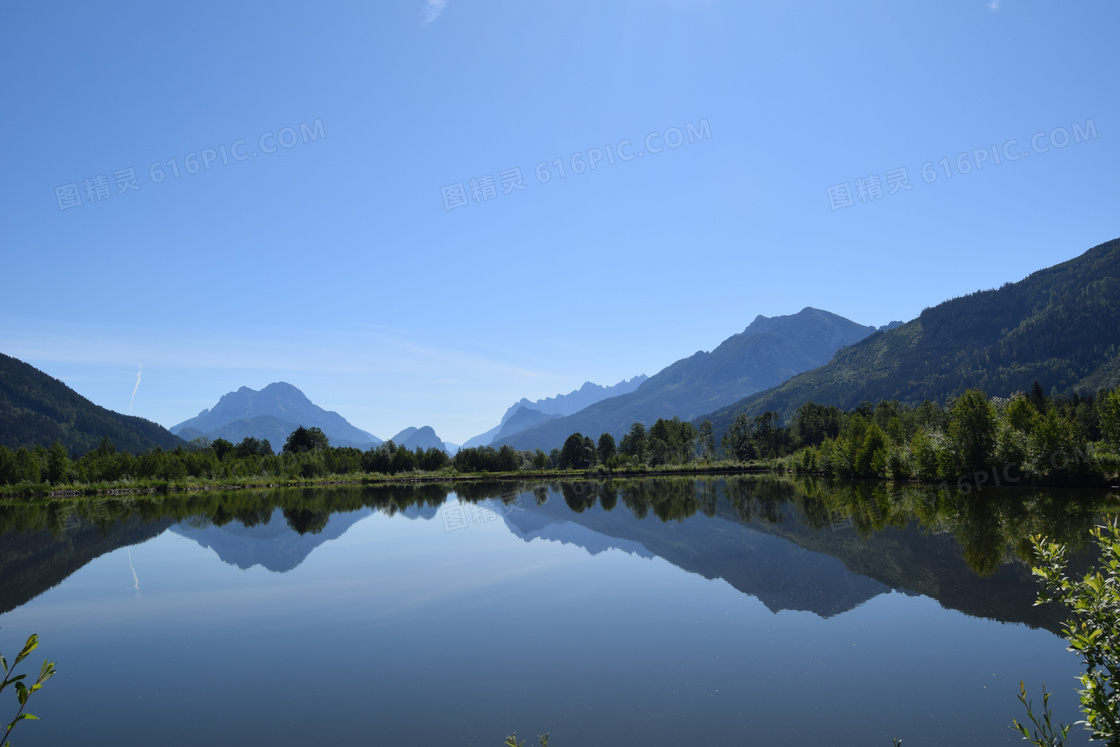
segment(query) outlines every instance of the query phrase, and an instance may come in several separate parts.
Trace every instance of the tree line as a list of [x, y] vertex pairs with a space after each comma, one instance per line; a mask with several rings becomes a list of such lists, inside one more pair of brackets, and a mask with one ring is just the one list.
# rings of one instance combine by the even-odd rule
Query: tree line
[[333, 447], [321, 429], [299, 427], [289, 435], [280, 454], [274, 454], [270, 442], [248, 436], [236, 445], [224, 439], [200, 439], [169, 451], [156, 447], [135, 455], [115, 448], [107, 436], [97, 448], [74, 460], [61, 443], [14, 450], [0, 445], [0, 485], [24, 486], [278, 479], [313, 479], [334, 476], [398, 475], [412, 473], [488, 473], [560, 470], [669, 468], [696, 463], [727, 465], [763, 464], [834, 477], [932, 481], [956, 480], [959, 487], [1018, 483], [1093, 484], [1120, 466], [1120, 387], [1094, 396], [1046, 396], [1037, 381], [1030, 392], [994, 399], [972, 389], [942, 407], [927, 401], [916, 407], [894, 401], [864, 402], [852, 410], [806, 402], [786, 424], [777, 412], [738, 416], [717, 442], [710, 420], [697, 425], [679, 418], [659, 419], [649, 428], [636, 421], [618, 443], [608, 432], [597, 438], [573, 432], [559, 449], [522, 451], [508, 446], [466, 448], [451, 456], [440, 448], [410, 449], [389, 441], [364, 451], [353, 447]]

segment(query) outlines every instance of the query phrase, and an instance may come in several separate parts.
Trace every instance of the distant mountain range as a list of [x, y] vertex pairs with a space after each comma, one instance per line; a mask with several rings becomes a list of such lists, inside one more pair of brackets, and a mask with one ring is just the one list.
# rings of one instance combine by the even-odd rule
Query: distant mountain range
[[679, 417], [686, 420], [735, 402], [748, 395], [771, 387], [798, 373], [818, 367], [827, 362], [839, 348], [853, 344], [877, 331], [875, 327], [861, 325], [826, 311], [806, 307], [797, 314], [770, 318], [760, 315], [742, 332], [727, 339], [711, 352], [700, 352], [672, 364], [644, 382], [633, 392], [603, 400], [566, 417], [550, 419], [494, 441], [495, 446], [508, 444], [519, 449], [550, 449], [560, 447], [569, 435], [576, 432], [595, 438], [606, 431], [619, 440], [635, 421], [650, 425], [659, 418]]
[[158, 446], [168, 450], [183, 444], [182, 440], [157, 424], [142, 418], [117, 413], [92, 403], [62, 382], [15, 358], [0, 353], [0, 444], [13, 449], [40, 445], [49, 447], [57, 438], [73, 458], [77, 458], [97, 447], [103, 437], [108, 436], [116, 448], [136, 453]]
[[172, 427], [170, 431], [188, 441], [201, 437], [210, 439], [223, 438], [235, 444], [248, 437], [268, 440], [275, 451], [280, 452], [289, 435], [300, 426], [320, 428], [333, 446], [350, 446], [364, 450], [382, 443], [381, 439], [352, 425], [338, 413], [326, 410], [314, 404], [296, 386], [283, 382], [275, 382], [257, 391], [244, 386], [223, 396], [212, 409], [203, 410], [199, 415]]
[[[863, 536], [854, 530], [815, 529], [808, 525], [794, 502], [779, 502], [771, 520], [760, 516], [745, 520], [726, 499], [718, 500], [710, 517], [698, 514], [682, 521], [665, 521], [649, 516], [639, 520], [624, 504], [607, 511], [600, 504], [577, 512], [570, 509], [555, 491], [544, 505], [531, 505], [524, 511], [513, 511], [502, 518], [512, 533], [527, 542], [538, 538], [584, 547], [592, 556], [613, 548], [643, 557], [657, 556], [686, 571], [711, 579], [721, 578], [737, 590], [760, 600], [770, 611], [803, 610], [827, 618], [852, 609], [878, 595], [893, 590], [930, 597], [947, 609], [956, 609], [973, 616], [1025, 624], [1057, 632], [1062, 625], [1063, 613], [1051, 605], [1034, 605], [1038, 587], [1026, 564], [1001, 563], [992, 576], [981, 576], [967, 568], [959, 538], [944, 532], [932, 533], [914, 523]], [[1092, 554], [1082, 552], [1071, 559], [1073, 567], [1082, 568]], [[790, 486], [782, 486], [792, 500], [796, 494]], [[529, 504], [530, 494], [524, 494], [523, 502]]]
[[916, 406], [926, 399], [940, 403], [973, 387], [995, 396], [1007, 396], [1017, 391], [1029, 391], [1037, 379], [1047, 391], [1092, 393], [1120, 385], [1120, 238], [1098, 246], [1072, 260], [1039, 271], [1018, 282], [956, 298], [924, 310], [918, 318], [840, 350], [828, 364], [799, 375], [775, 387], [696, 418], [695, 423], [710, 417], [718, 437], [740, 413], [752, 416], [767, 411], [778, 411], [787, 419], [806, 401], [852, 409], [861, 402], [894, 399]]
[[404, 446], [411, 451], [417, 448], [424, 450], [431, 448], [441, 449], [453, 454], [459, 447], [454, 444], [441, 440], [432, 427], [428, 426], [418, 427], [410, 427], [403, 430], [390, 439], [397, 446]]
[[[262, 523], [249, 527], [235, 521], [218, 526], [212, 524], [194, 526], [188, 522], [181, 522], [170, 527], [171, 531], [214, 551], [223, 562], [245, 570], [258, 565], [272, 572], [285, 573], [295, 569], [318, 547], [345, 534], [353, 525], [376, 512], [371, 508], [365, 507], [354, 511], [332, 512], [318, 531], [298, 533], [286, 518], [282, 509], [276, 508], [269, 519]], [[433, 506], [411, 506], [393, 515], [409, 519], [431, 520], [439, 510]]]
[[643, 374], [610, 386], [603, 386], [588, 382], [572, 392], [534, 401], [523, 398], [506, 410], [498, 426], [465, 442], [463, 448], [486, 446], [546, 420], [572, 414], [605, 399], [632, 392], [649, 378]]

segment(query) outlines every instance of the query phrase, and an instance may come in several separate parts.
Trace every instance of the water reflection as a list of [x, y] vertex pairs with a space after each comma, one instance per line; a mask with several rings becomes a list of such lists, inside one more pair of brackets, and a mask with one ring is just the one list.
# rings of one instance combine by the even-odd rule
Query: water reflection
[[539, 538], [576, 544], [595, 554], [610, 546], [647, 557], [657, 556], [705, 578], [720, 578], [774, 610], [806, 610], [828, 618], [891, 590], [930, 596], [945, 606], [974, 615], [1059, 630], [1059, 610], [1033, 606], [1037, 588], [1029, 573], [1029, 537], [1039, 532], [1083, 551], [1089, 530], [1115, 498], [1102, 492], [1037, 492], [992, 490], [966, 497], [950, 490], [920, 486], [741, 476], [722, 478], [675, 478], [571, 481], [543, 483], [481, 482], [196, 493], [133, 499], [124, 496], [0, 506], [0, 612], [10, 611], [55, 585], [89, 561], [114, 549], [144, 541], [169, 529], [215, 551], [222, 560], [243, 569], [257, 565], [281, 574], [297, 567], [322, 543], [337, 538], [371, 512], [432, 520], [452, 493], [467, 506], [493, 502], [510, 531], [527, 541]]

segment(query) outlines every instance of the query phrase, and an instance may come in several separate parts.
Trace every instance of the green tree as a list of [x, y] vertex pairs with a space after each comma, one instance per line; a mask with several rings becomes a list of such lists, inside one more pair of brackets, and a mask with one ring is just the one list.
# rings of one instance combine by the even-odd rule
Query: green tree
[[834, 438], [838, 436], [841, 428], [842, 412], [836, 407], [824, 406], [811, 402], [806, 402], [797, 410], [794, 420], [793, 429], [797, 442], [801, 445], [818, 445], [828, 438]]
[[560, 452], [560, 469], [585, 469], [593, 463], [594, 449], [593, 442], [579, 433], [573, 433], [566, 440]]
[[713, 458], [715, 451], [715, 441], [712, 421], [709, 419], [700, 424], [698, 438], [698, 448], [702, 459], [706, 461]]
[[227, 455], [234, 453], [235, 446], [228, 440], [222, 438], [218, 438], [210, 443], [210, 449], [213, 451], [219, 462], [224, 461]]
[[856, 452], [853, 467], [855, 474], [862, 477], [883, 476], [886, 470], [888, 451], [888, 442], [885, 434], [877, 423], [871, 423], [867, 429], [862, 442]]
[[616, 443], [614, 437], [609, 433], [604, 432], [600, 436], [597, 445], [597, 453], [599, 462], [605, 464], [616, 454]]
[[329, 442], [325, 434], [317, 427], [306, 429], [301, 425], [289, 435], [283, 449], [283, 453], [294, 454], [320, 449], [329, 448]]
[[970, 389], [958, 398], [952, 407], [947, 435], [952, 462], [948, 466], [954, 474], [969, 474], [987, 469], [995, 452], [997, 432], [997, 418], [995, 410], [985, 393], [976, 389]]
[[56, 439], [49, 450], [46, 465], [45, 479], [53, 485], [66, 481], [67, 476], [71, 469], [71, 461], [67, 452], [60, 440]]
[[639, 462], [644, 461], [645, 457], [647, 435], [646, 430], [643, 424], [639, 422], [635, 422], [622, 440], [619, 447], [620, 453], [632, 457]]
[[681, 421], [678, 417], [674, 417], [672, 421], [675, 433], [674, 450], [676, 454], [675, 460], [684, 463], [690, 463], [695, 459], [696, 453], [697, 431], [690, 421]]
[[20, 447], [15, 454], [14, 459], [18, 476], [17, 482], [36, 483], [41, 482], [41, 469], [38, 460], [33, 453], [29, 451], [24, 447]]
[[1120, 451], [1120, 386], [1101, 397], [1099, 403], [1099, 421], [1102, 434], [1109, 447], [1114, 451]]

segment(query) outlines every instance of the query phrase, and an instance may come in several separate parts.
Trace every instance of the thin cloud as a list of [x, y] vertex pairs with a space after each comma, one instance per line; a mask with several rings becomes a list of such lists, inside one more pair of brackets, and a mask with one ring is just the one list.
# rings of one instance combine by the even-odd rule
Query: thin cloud
[[447, 4], [447, 0], [427, 0], [423, 11], [424, 17], [424, 24], [430, 24], [439, 18], [445, 9]]
[[996, 13], [1000, 8], [1002, 0], [989, 0], [986, 6], [991, 12]]

